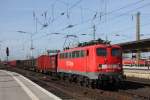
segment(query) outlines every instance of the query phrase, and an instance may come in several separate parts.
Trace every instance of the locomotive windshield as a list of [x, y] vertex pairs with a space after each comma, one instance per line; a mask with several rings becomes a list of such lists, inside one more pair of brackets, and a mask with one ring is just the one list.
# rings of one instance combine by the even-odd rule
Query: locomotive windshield
[[112, 48], [111, 54], [113, 55], [111, 56], [121, 56], [121, 50], [118, 48]]
[[97, 48], [96, 50], [97, 56], [106, 56], [107, 54], [106, 48]]

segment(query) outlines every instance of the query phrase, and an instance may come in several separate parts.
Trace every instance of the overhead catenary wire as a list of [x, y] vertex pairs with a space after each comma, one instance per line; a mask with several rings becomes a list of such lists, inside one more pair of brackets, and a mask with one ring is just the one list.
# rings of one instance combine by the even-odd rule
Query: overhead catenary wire
[[[131, 10], [129, 10], [121, 14], [109, 19], [106, 20], [108, 21], [114, 21], [114, 19], [117, 19], [129, 13], [130, 12], [132, 12], [145, 7], [150, 6], [150, 3], [147, 3], [139, 7], [135, 8]], [[98, 26], [96, 25], [101, 25], [106, 22], [104, 21], [100, 22], [99, 22], [95, 25]], [[89, 22], [92, 20], [87, 20]], [[78, 25], [77, 23], [76, 27]], [[80, 31], [81, 30], [77, 31], [80, 32]], [[92, 27], [87, 27], [90, 28]], [[88, 28], [83, 28], [86, 29]]]
[[[44, 36], [42, 36], [37, 39], [38, 38], [33, 38], [36, 40], [49, 36], [47, 34]], [[87, 21], [83, 19], [81, 23], [82, 26], [83, 24], [83, 22]], [[97, 16], [94, 18], [98, 18], [99, 17], [97, 13]], [[103, 14], [101, 14], [101, 16], [106, 16]], [[65, 35], [65, 33], [62, 33], [62, 35]], [[84, 8], [84, 6], [82, 9], [83, 12]], [[59, 16], [61, 16], [65, 15], [62, 13], [63, 14]], [[57, 18], [57, 16], [54, 17], [58, 19], [60, 18]], [[96, 16], [96, 12], [94, 10], [95, 14]], [[121, 31], [123, 30], [119, 30], [117, 31]], [[83, 14], [82, 17], [84, 17]], [[91, 20], [90, 18], [89, 20]], [[57, 21], [56, 19], [55, 21]], [[146, 24], [145, 26], [147, 26]], [[139, 3], [138, 2], [138, 4], [139, 4]], [[108, 15], [109, 15], [109, 14], [108, 13]], [[80, 25], [80, 24], [79, 23], [79, 25]], [[75, 24], [75, 26], [76, 26], [76, 25]], [[141, 26], [142, 26], [142, 25], [141, 24]], [[89, 26], [88, 27], [89, 29]], [[91, 28], [91, 27], [90, 26], [90, 28]], [[86, 29], [87, 29], [87, 28], [86, 27]], [[130, 29], [130, 28], [129, 27], [129, 29]], [[132, 28], [131, 27], [131, 29], [132, 29]], [[58, 29], [58, 31], [59, 31], [59, 30]], [[81, 31], [80, 30], [80, 32], [81, 32]]]
[[[139, 0], [139, 1], [129, 4], [126, 5], [117, 9], [111, 11], [103, 14], [102, 13], [101, 17], [104, 16], [108, 15], [121, 10], [129, 7], [134, 6], [142, 2], [144, 0]], [[78, 26], [91, 22], [92, 19], [90, 18], [84, 21], [85, 22], [75, 24], [74, 27]], [[127, 14], [123, 14], [123, 15], [121, 13], [121, 16], [119, 15], [119, 16], [115, 16], [118, 18], [120, 16], [120, 18], [122, 16]], [[101, 24], [106, 22], [104, 20], [103, 22], [99, 22], [98, 24], [100, 24], [101, 23]], [[94, 18], [97, 19], [99, 17]], [[111, 20], [110, 18], [109, 22]], [[137, 10], [136, 8], [135, 10]], [[58, 0], [58, 1], [59, 1], [60, 0]], [[145, 5], [144, 4], [144, 6], [145, 6]], [[139, 9], [140, 9], [140, 8], [139, 7]], [[96, 11], [96, 13], [97, 13], [97, 12]], [[97, 24], [96, 23], [96, 25], [97, 25]]]
[[[118, 9], [114, 10], [110, 12], [108, 12], [108, 14], [113, 13], [115, 11], [123, 9], [127, 7], [141, 3], [141, 2], [145, 0], [140, 0], [138, 1], [128, 5], [125, 5], [125, 6]], [[75, 7], [78, 7], [78, 4], [83, 0], [79, 0], [73, 4], [70, 8], [71, 9]], [[66, 5], [69, 4], [61, 0], [56, 0], [55, 3], [57, 2], [57, 1], [62, 3]], [[37, 22], [40, 24], [43, 24], [38, 20], [37, 18]], [[52, 20], [57, 20], [59, 18], [56, 18]], [[86, 22], [85, 20], [82, 24]], [[77, 26], [77, 25], [78, 24], [74, 25]], [[53, 14], [52, 13], [52, 15], [53, 15]], [[89, 18], [89, 20], [90, 20], [90, 19]]]
[[[63, 11], [63, 12], [58, 15], [60, 16], [54, 17], [53, 16], [53, 21], [49, 24], [53, 23], [63, 16], [65, 14], [67, 14], [67, 17], [69, 17], [69, 11], [78, 5], [82, 0], [79, 0], [73, 4], [69, 7], [68, 7], [66, 11]], [[66, 5], [67, 7], [68, 5], [68, 3], [64, 2], [66, 3], [60, 2]], [[61, 1], [57, 0], [55, 1], [59, 1], [59, 2]], [[52, 13], [53, 11], [54, 11], [53, 9]], [[52, 15], [53, 15], [54, 14], [52, 14]]]
[[[49, 22], [49, 25], [53, 23], [59, 19], [59, 18], [65, 14], [65, 12], [61, 13], [59, 16], [55, 17], [54, 16], [54, 4], [56, 3], [55, 1], [53, 5], [52, 3], [52, 10], [51, 8], [52, 12], [52, 20], [50, 24]], [[82, 0], [79, 0], [73, 4], [68, 8], [67, 9], [66, 13], [67, 12], [67, 16], [69, 19], [69, 11], [67, 10], [71, 10], [72, 9], [79, 4]], [[43, 25], [39, 20], [37, 17], [37, 22], [41, 25]], [[65, 3], [65, 5], [68, 5], [68, 3]], [[64, 28], [60, 29], [62, 30], [66, 29]], [[58, 0], [56, 0], [56, 1], [57, 1]]]
[[[122, 16], [129, 12], [139, 9], [141, 9], [142, 8], [150, 5], [150, 3], [143, 5], [134, 9], [131, 10], [119, 15], [120, 16]], [[35, 39], [36, 40], [40, 39], [47, 36], [47, 35], [47, 34], [40, 37]], [[90, 26], [89, 28], [91, 28]], [[87, 29], [87, 28], [86, 27], [86, 29]]]
[[[131, 29], [134, 29], [134, 26], [130, 26], [132, 27], [129, 27], [116, 31], [111, 32], [111, 33], [116, 34], [127, 31]], [[150, 22], [140, 25], [140, 27], [145, 27], [150, 25]]]
[[[148, 6], [150, 6], [150, 2], [148, 3], [147, 3], [141, 6], [127, 11], [114, 17], [109, 19], [109, 21], [111, 21], [115, 19], [117, 19], [129, 13], [130, 12], [136, 11], [136, 10], [147, 7]], [[104, 23], [104, 20], [103, 22], [99, 22], [97, 25]]]
[[[143, 2], [143, 0], [139, 0], [139, 1], [129, 4], [126, 5], [122, 7], [111, 11], [102, 15], [101, 16], [101, 17], [104, 16], [108, 15], [121, 10], [129, 7], [134, 6], [142, 2]], [[86, 21], [73, 25], [76, 26], [82, 25], [91, 21], [91, 19], [89, 19], [85, 20]], [[77, 4], [78, 4], [83, 0], [79, 0], [69, 8], [71, 9], [77, 6]], [[61, 0], [57, 0], [57, 1], [62, 3], [66, 5], [67, 5], [69, 4]], [[54, 17], [53, 22], [58, 20], [61, 16], [55, 18]], [[63, 29], [64, 31], [64, 28]]]
[[[139, 1], [129, 4], [126, 5], [117, 9], [111, 11], [100, 15], [100, 17], [101, 17], [112, 14], [112, 13], [117, 12], [121, 10], [129, 7], [134, 6], [144, 1], [145, 0], [139, 0]], [[89, 19], [87, 20], [82, 23], [77, 24], [77, 25], [75, 26], [80, 25], [87, 23], [91, 21], [91, 19]], [[85, 10], [85, 9], [96, 13], [97, 13], [97, 11], [91, 10], [88, 9], [90, 8], [81, 8]], [[58, 1], [66, 5], [67, 5], [67, 3], [61, 0], [56, 0]], [[76, 6], [79, 8], [81, 7]], [[97, 18], [98, 18], [98, 17], [97, 16]]]
[[[128, 31], [129, 29], [134, 29], [134, 26], [131, 27], [128, 27], [128, 28], [124, 28], [125, 29], [119, 30], [119, 31], [114, 31], [110, 33], [121, 33], [121, 32]], [[47, 33], [47, 34], [44, 34], [44, 35], [38, 38], [35, 38], [34, 40], [37, 40], [46, 37], [51, 34], [50, 34]], [[149, 23], [142, 24], [141, 27], [149, 26], [150, 25], [150, 22]], [[65, 36], [66, 34], [64, 35], [64, 33], [62, 33], [58, 35], [62, 35], [62, 36]], [[76, 34], [78, 36], [79, 35], [80, 36], [80, 35], [83, 35], [80, 33], [80, 34]], [[52, 35], [52, 34], [51, 35]], [[91, 36], [92, 36], [92, 35]]]
[[[139, 1], [131, 4], [129, 5], [133, 5], [134, 3], [134, 5], [140, 3], [142, 0]], [[127, 4], [126, 6], [125, 6], [118, 9], [123, 9], [127, 7]], [[143, 6], [138, 8], [139, 9], [145, 6], [144, 4]], [[150, 3], [146, 4], [146, 5], [150, 5], [148, 4]], [[113, 12], [115, 11], [111, 11], [111, 13]], [[85, 20], [83, 23], [86, 22]], [[121, 13], [120, 17], [122, 15]], [[60, 0], [56, 0], [58, 1]], [[108, 13], [110, 13], [109, 11]], [[89, 20], [91, 20], [90, 18]], [[135, 10], [135, 9], [134, 8], [134, 10]], [[76, 26], [77, 26], [77, 25], [76, 24]]]
[[[131, 4], [126, 5], [120, 8], [113, 10], [109, 12], [107, 12], [101, 15], [101, 17], [109, 15], [115, 12], [117, 12], [121, 10], [129, 7], [134, 6], [142, 2], [144, 0], [140, 0], [137, 2], [135, 2]], [[145, 6], [149, 6], [149, 2], [148, 4], [146, 4], [140, 7], [133, 9], [132, 11], [142, 8]], [[126, 15], [126, 13], [131, 12], [131, 10], [127, 12], [124, 14], [124, 13], [114, 17], [115, 18], [122, 17], [120, 16]], [[92, 19], [88, 19], [88, 20], [84, 22], [84, 23], [92, 21], [90, 20]], [[106, 21], [101, 22], [104, 23]], [[111, 18], [110, 20], [112, 20]], [[99, 23], [101, 23], [100, 21]], [[95, 19], [96, 19], [96, 18], [95, 17]]]
[[[117, 33], [120, 33], [126, 31], [130, 29], [134, 29], [134, 26], [130, 27], [128, 27], [121, 30], [110, 32], [111, 33], [115, 33], [113, 34]], [[35, 40], [37, 40], [48, 36], [48, 34], [49, 33], [45, 34], [39, 37], [34, 39]], [[141, 27], [145, 27], [146, 25], [149, 26], [150, 24], [150, 23], [144, 23], [146, 24], [142, 24]], [[74, 32], [76, 33], [80, 33], [75, 35], [80, 35], [78, 36], [82, 35], [81, 32]], [[61, 33], [60, 35], [64, 36], [65, 34], [66, 33]], [[91, 28], [93, 27], [88, 27]], [[87, 28], [86, 27], [86, 29], [87, 29]], [[90, 34], [89, 33], [89, 35], [90, 35]], [[91, 36], [92, 36], [92, 35], [91, 34]]]

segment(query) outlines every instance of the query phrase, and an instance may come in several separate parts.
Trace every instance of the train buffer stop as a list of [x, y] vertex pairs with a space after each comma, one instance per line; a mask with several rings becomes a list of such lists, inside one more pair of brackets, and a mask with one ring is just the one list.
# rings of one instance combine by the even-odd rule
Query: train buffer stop
[[28, 79], [21, 75], [17, 73], [3, 70], [0, 70], [0, 100], [61, 100], [60, 98], [49, 92], [41, 87], [35, 83], [34, 83]]

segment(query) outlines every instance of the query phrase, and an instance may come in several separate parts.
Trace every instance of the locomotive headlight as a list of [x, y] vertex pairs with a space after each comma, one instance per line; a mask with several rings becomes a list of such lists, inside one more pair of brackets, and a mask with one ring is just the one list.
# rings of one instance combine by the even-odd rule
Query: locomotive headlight
[[103, 69], [107, 68], [107, 66], [108, 65], [104, 64], [102, 66]]

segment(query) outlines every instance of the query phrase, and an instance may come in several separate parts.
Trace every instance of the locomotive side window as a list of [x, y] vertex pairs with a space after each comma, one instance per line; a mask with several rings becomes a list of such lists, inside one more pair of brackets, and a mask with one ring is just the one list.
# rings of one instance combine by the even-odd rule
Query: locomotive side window
[[69, 58], [69, 53], [66, 53], [66, 58]]
[[70, 57], [68, 58], [72, 58], [71, 53], [70, 51], [68, 56]]
[[112, 48], [111, 55], [114, 56], [121, 56], [121, 50], [118, 48]]
[[64, 54], [62, 52], [62, 60], [64, 58]]
[[75, 51], [75, 57], [78, 58], [80, 57], [79, 52], [80, 51]]
[[63, 57], [65, 60], [66, 56], [66, 53], [62, 54], [65, 56]]
[[64, 57], [64, 53], [62, 53], [62, 60]]
[[88, 56], [89, 54], [89, 52], [84, 50], [79, 50], [81, 51], [74, 51], [65, 53], [61, 53], [60, 55], [60, 59], [74, 58], [78, 58]]
[[80, 57], [84, 57], [85, 55], [84, 51], [82, 49], [80, 52]]
[[68, 53], [65, 53], [65, 57], [63, 58], [68, 58]]
[[96, 50], [97, 56], [106, 56], [107, 54], [106, 48], [97, 48]]
[[72, 58], [75, 58], [75, 51], [73, 51], [72, 54]]

